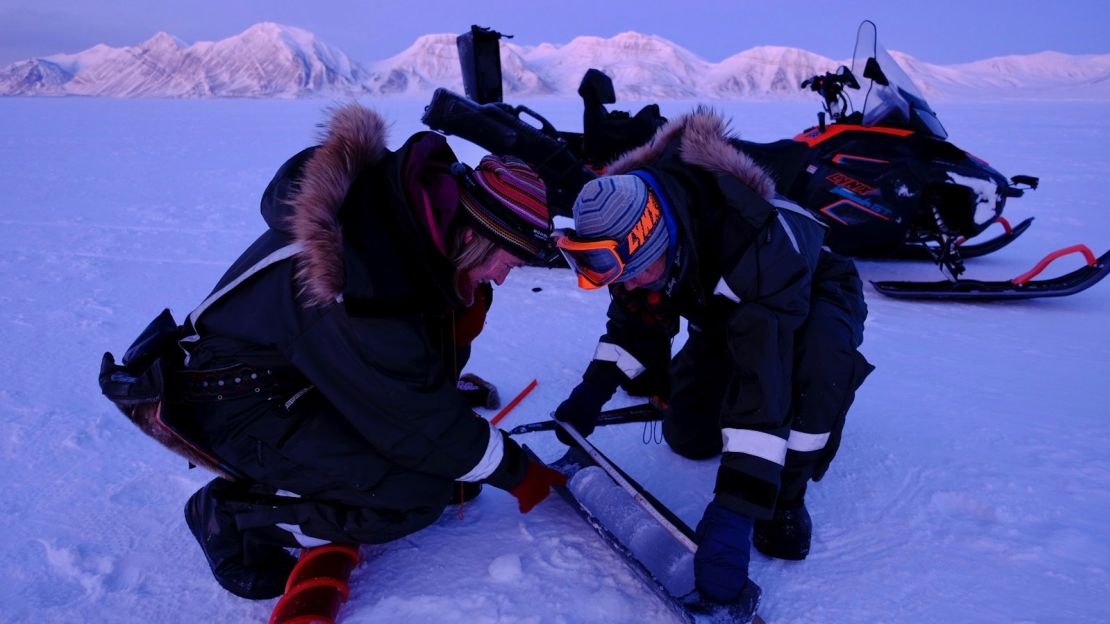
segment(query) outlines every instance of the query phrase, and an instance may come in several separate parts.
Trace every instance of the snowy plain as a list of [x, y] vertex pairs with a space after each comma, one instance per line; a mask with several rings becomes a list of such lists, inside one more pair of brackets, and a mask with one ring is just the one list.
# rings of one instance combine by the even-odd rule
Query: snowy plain
[[[263, 229], [257, 199], [278, 164], [313, 141], [326, 100], [246, 100], [214, 101], [0, 98], [0, 476], [0, 622], [265, 622], [275, 601], [248, 602], [218, 588], [182, 518], [183, 502], [209, 478], [138, 433], [101, 395], [94, 379], [104, 350], [120, 353], [164, 306], [181, 319], [205, 296], [226, 267]], [[807, 498], [816, 526], [810, 559], [796, 564], [753, 555], [752, 576], [764, 587], [763, 615], [770, 624], [917, 622], [1083, 624], [1110, 620], [1110, 342], [1110, 283], [1070, 297], [1001, 304], [908, 303], [885, 299], [868, 288], [870, 312], [863, 351], [877, 369], [857, 395], [837, 462]], [[345, 624], [399, 622], [646, 623], [672, 618], [577, 516], [554, 499], [522, 517], [509, 495], [489, 489], [460, 514], [451, 509], [431, 528], [389, 545], [366, 547], [339, 620]], [[998, 279], [1018, 275], [1051, 250], [1082, 241], [1098, 254], [1110, 247], [1110, 220], [1105, 191], [1110, 175], [1110, 103], [1010, 102], [1003, 104], [933, 102], [954, 141], [1007, 174], [1040, 175], [1042, 188], [1008, 206], [1011, 222], [1036, 215], [1031, 231], [999, 254], [970, 262], [968, 276]], [[477, 342], [470, 367], [511, 397], [535, 377], [540, 385], [503, 423], [506, 428], [546, 418], [578, 380], [602, 331], [606, 294], [580, 291], [567, 271], [523, 269], [499, 288], [486, 330]], [[710, 496], [716, 461], [683, 461], [632, 424], [598, 431], [593, 441], [693, 524]], [[746, 139], [771, 140], [792, 136], [814, 122], [814, 103], [716, 102]], [[418, 125], [424, 99], [363, 100], [393, 122], [390, 146], [398, 146]], [[941, 279], [932, 265], [861, 261], [864, 279]], [[580, 128], [580, 107], [570, 99], [527, 101], [561, 128]], [[549, 461], [563, 448], [547, 433], [521, 439]], [[462, 159], [475, 162], [481, 150], [453, 140]], [[690, 109], [691, 102], [664, 102], [668, 116]], [[1080, 265], [1073, 257], [1049, 271], [1062, 272]], [[609, 406], [634, 402], [621, 394]]]

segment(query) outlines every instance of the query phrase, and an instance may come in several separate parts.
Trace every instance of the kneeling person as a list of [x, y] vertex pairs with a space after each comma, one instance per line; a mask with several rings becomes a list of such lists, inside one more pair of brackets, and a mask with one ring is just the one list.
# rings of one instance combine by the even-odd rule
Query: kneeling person
[[512, 492], [524, 513], [540, 502], [563, 476], [524, 456], [518, 444], [470, 410], [456, 383], [473, 339], [481, 329], [493, 284], [501, 284], [512, 269], [548, 254], [550, 226], [542, 180], [520, 160], [488, 156], [473, 170], [458, 162], [441, 134], [416, 133], [397, 151], [386, 150], [384, 123], [374, 112], [352, 105], [334, 113], [321, 145], [302, 151], [283, 165], [263, 195], [262, 210], [269, 229], [236, 261], [186, 323], [186, 367], [176, 377], [179, 399], [171, 407], [177, 420], [190, 422], [196, 443], [233, 470], [237, 480], [216, 479], [195, 494], [186, 505], [186, 518], [219, 584], [237, 595], [258, 600], [279, 595], [294, 562], [284, 547], [389, 542], [434, 523], [462, 483], [484, 483]]

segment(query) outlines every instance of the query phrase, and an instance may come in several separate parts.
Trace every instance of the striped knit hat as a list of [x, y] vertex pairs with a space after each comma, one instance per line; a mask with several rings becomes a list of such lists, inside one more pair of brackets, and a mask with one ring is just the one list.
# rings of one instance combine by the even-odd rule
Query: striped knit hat
[[[651, 193], [646, 183], [637, 176], [625, 174], [599, 177], [585, 184], [579, 193], [572, 208], [576, 237], [585, 240], [612, 239], [618, 241], [627, 240], [631, 232], [642, 220]], [[667, 227], [660, 219], [627, 258], [622, 258], [625, 264], [624, 271], [616, 281], [621, 282], [632, 279], [667, 251], [669, 242]]]
[[475, 170], [462, 163], [456, 163], [452, 169], [460, 183], [460, 201], [463, 211], [477, 231], [499, 246], [527, 261], [545, 259], [551, 252], [550, 237], [552, 226], [546, 201], [546, 188], [542, 179], [524, 162], [514, 157], [486, 155]]

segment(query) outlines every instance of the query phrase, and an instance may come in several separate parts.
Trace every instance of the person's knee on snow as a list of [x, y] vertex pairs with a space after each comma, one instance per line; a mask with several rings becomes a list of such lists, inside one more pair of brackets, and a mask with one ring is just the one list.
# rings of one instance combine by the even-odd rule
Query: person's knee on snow
[[[672, 361], [670, 409], [664, 418], [662, 433], [673, 451], [692, 460], [722, 455], [714, 490], [717, 497], [707, 508], [698, 529], [701, 544], [694, 559], [698, 590], [711, 601], [730, 603], [749, 618], [760, 593], [747, 579], [753, 517], [773, 521], [781, 477], [791, 449], [800, 450], [831, 437], [831, 430], [793, 421], [792, 404], [806, 393], [797, 383], [795, 353], [814, 302], [833, 286], [852, 310], [862, 309], [862, 293], [850, 262], [823, 251], [824, 226], [810, 213], [776, 193], [775, 182], [728, 133], [724, 119], [709, 109], [700, 109], [663, 125], [651, 141], [631, 150], [607, 168], [607, 175], [584, 184], [572, 208], [575, 228], [556, 241], [584, 289], [609, 287], [611, 298], [603, 342], [630, 361], [644, 362], [647, 353], [668, 352], [682, 316], [688, 320], [688, 341]], [[838, 386], [835, 370], [802, 371], [802, 381]], [[814, 461], [796, 483], [790, 482], [791, 494], [803, 495]], [[804, 509], [782, 504], [799, 526], [809, 521]], [[846, 327], [849, 341], [862, 331], [862, 321], [852, 317]], [[655, 299], [649, 310], [641, 302]]]
[[[304, 150], [283, 164], [263, 194], [262, 213], [268, 228], [231, 266], [181, 330], [188, 384], [170, 380], [182, 393], [183, 414], [199, 424], [198, 445], [214, 453], [231, 471], [271, 490], [299, 491], [303, 497], [253, 509], [250, 530], [239, 526], [242, 514], [228, 516], [223, 484], [205, 488], [190, 500], [185, 513], [218, 581], [238, 595], [260, 597], [280, 594], [280, 577], [290, 562], [279, 543], [294, 536], [348, 543], [389, 541], [423, 528], [438, 518], [460, 481], [467, 499], [484, 483], [513, 493], [525, 513], [543, 499], [560, 478], [524, 455], [515, 441], [471, 411], [471, 401], [494, 405], [497, 393], [470, 377], [457, 384], [472, 341], [483, 329], [494, 286], [502, 284], [511, 271], [528, 263], [547, 264], [554, 252], [544, 181], [525, 163], [514, 157], [486, 156], [474, 169], [458, 161], [442, 134], [417, 132], [396, 150], [387, 149], [386, 122], [371, 110], [351, 104], [333, 111], [320, 145]], [[274, 576], [254, 576], [256, 558], [273, 564]], [[293, 531], [265, 532], [281, 524]]]

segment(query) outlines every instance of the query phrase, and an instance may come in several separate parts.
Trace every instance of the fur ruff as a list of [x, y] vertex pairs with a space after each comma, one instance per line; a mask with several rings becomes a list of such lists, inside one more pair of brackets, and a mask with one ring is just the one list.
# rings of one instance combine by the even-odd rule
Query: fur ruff
[[321, 126], [320, 146], [306, 163], [295, 195], [289, 202], [292, 208], [290, 227], [294, 240], [305, 247], [298, 255], [296, 277], [299, 288], [309, 306], [332, 304], [343, 291], [345, 280], [342, 228], [338, 217], [350, 187], [362, 170], [381, 161], [386, 154], [386, 128], [384, 120], [373, 110], [354, 104], [335, 109], [328, 122]]
[[735, 177], [766, 199], [774, 197], [775, 188], [773, 180], [769, 174], [750, 157], [729, 143], [728, 124], [719, 113], [705, 106], [700, 106], [694, 111], [667, 123], [645, 144], [628, 152], [609, 165], [605, 172], [611, 175], [624, 174], [646, 165], [663, 154], [669, 144], [679, 139], [679, 157], [683, 162], [716, 173]]

